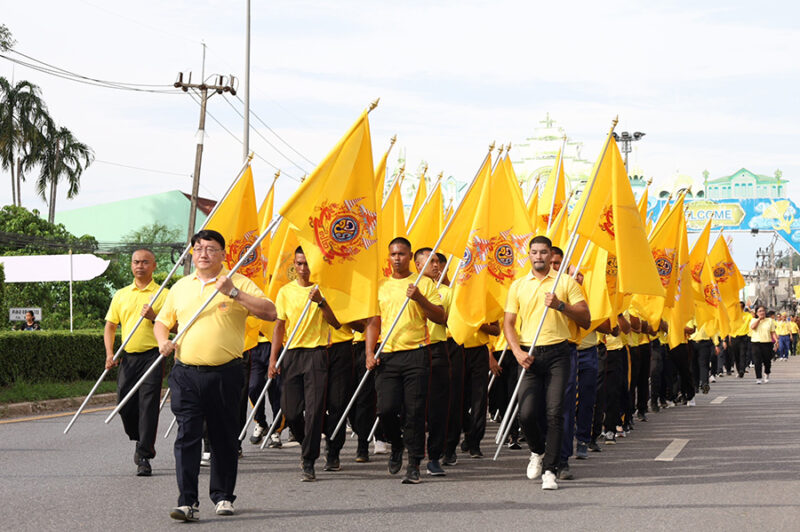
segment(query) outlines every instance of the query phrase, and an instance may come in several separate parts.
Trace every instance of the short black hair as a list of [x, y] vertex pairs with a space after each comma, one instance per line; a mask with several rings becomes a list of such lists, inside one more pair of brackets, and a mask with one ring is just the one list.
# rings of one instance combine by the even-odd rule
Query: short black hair
[[34, 311], [28, 310], [25, 314], [26, 316], [29, 315], [32, 317], [35, 317], [34, 313], [32, 312]]
[[530, 240], [529, 245], [529, 250], [533, 244], [545, 244], [552, 249], [552, 244], [551, 240], [547, 237], [543, 235], [537, 235]]
[[198, 240], [212, 240], [220, 244], [221, 248], [224, 250], [226, 246], [224, 237], [218, 232], [213, 230], [201, 230], [193, 235], [191, 241], [191, 245], [194, 246]]
[[436, 254], [439, 261], [442, 265], [443, 265], [447, 263], [447, 260], [446, 256], [442, 253], [437, 252]]
[[563, 250], [559, 247], [555, 246], [551, 246], [551, 248], [552, 254], [561, 256], [563, 259], [564, 255]]
[[414, 254], [413, 258], [416, 263], [418, 257], [427, 252], [431, 252], [432, 248], [428, 247], [425, 247], [418, 249]]
[[389, 247], [396, 244], [401, 244], [405, 246], [409, 249], [409, 253], [412, 249], [412, 246], [409, 240], [403, 237], [396, 237], [389, 243]]
[[295, 249], [294, 253], [295, 255], [298, 254], [303, 254], [305, 255], [304, 251], [302, 247], [303, 246], [299, 246]]

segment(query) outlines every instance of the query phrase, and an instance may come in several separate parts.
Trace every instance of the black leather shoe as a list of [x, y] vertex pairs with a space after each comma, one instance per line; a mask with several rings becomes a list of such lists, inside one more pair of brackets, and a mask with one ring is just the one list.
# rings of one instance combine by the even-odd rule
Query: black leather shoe
[[140, 458], [137, 467], [137, 471], [136, 475], [139, 476], [148, 477], [152, 475], [152, 469], [148, 459], [146, 458]]
[[334, 455], [333, 453], [328, 453], [326, 461], [324, 467], [324, 471], [338, 471], [341, 469], [340, 465], [340, 461], [338, 455]]
[[391, 452], [388, 464], [388, 469], [390, 474], [394, 475], [398, 473], [402, 467], [403, 453], [403, 449]]
[[304, 462], [302, 466], [302, 471], [301, 482], [312, 482], [316, 480], [315, 471], [313, 462]]
[[403, 484], [420, 484], [420, 478], [419, 467], [415, 465], [409, 464], [407, 468], [407, 471], [402, 481]]

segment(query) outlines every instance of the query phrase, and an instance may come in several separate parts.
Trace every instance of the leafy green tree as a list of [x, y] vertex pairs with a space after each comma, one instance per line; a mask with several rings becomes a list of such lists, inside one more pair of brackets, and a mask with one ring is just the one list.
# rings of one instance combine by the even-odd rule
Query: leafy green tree
[[[57, 188], [60, 181], [65, 181], [68, 186], [67, 193], [67, 198], [73, 198], [79, 191], [82, 172], [94, 161], [94, 154], [90, 147], [78, 141], [68, 129], [55, 126], [51, 121], [44, 129], [44, 140], [40, 146], [40, 151], [34, 154], [39, 164], [40, 174], [36, 184], [37, 193], [48, 203], [49, 208], [48, 219], [50, 223], [54, 223]], [[49, 188], [49, 202], [47, 197]]]
[[45, 140], [43, 136], [43, 130], [50, 122], [46, 106], [41, 98], [40, 89], [29, 81], [20, 81], [13, 86], [5, 77], [0, 77], [0, 165], [5, 170], [10, 170], [12, 194], [12, 204], [21, 206], [21, 183], [25, 180], [24, 173], [40, 162], [44, 149]]
[[156, 273], [169, 273], [186, 244], [181, 241], [181, 230], [177, 227], [170, 227], [157, 221], [128, 233], [122, 237], [122, 241], [129, 244], [125, 247], [131, 251], [138, 245], [151, 249], [156, 256], [157, 264]]
[[0, 51], [7, 51], [12, 48], [16, 43], [12, 36], [11, 32], [5, 24], [0, 24]]
[[[0, 255], [63, 254], [72, 249], [74, 253], [89, 253], [97, 251], [97, 243], [94, 237], [87, 235], [77, 237], [69, 233], [62, 224], [52, 224], [41, 218], [38, 211], [14, 206], [5, 206], [0, 211]], [[104, 317], [114, 290], [131, 282], [130, 257], [111, 257], [111, 264], [103, 275], [93, 280], [73, 282], [74, 324], [76, 329], [102, 327]], [[42, 328], [47, 329], [65, 329], [69, 327], [69, 285], [65, 282], [47, 283], [5, 283], [0, 322], [6, 324], [8, 329], [12, 324], [8, 321], [8, 308], [13, 307], [35, 306], [43, 309]]]

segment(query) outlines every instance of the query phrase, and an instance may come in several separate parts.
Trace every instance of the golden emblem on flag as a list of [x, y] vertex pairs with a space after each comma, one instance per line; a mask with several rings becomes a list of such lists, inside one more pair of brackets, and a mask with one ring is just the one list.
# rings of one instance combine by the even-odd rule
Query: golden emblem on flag
[[720, 261], [712, 268], [713, 274], [718, 284], [719, 283], [723, 283], [727, 281], [733, 273], [733, 263], [724, 261]]
[[507, 280], [513, 279], [516, 273], [517, 266], [523, 267], [528, 257], [524, 252], [526, 242], [533, 233], [528, 233], [521, 235], [513, 235], [509, 229], [500, 233], [500, 235], [492, 238], [489, 242], [489, 247], [487, 255], [489, 273], [496, 281], [502, 283]]
[[323, 254], [325, 262], [332, 264], [334, 260], [342, 261], [351, 260], [361, 251], [369, 248], [376, 243], [377, 215], [359, 203], [366, 198], [362, 197], [354, 199], [346, 200], [341, 203], [329, 203], [325, 201], [315, 208], [315, 216], [309, 217], [309, 223], [314, 232], [316, 244]]
[[672, 273], [675, 254], [675, 250], [669, 249], [661, 250], [663, 249], [655, 249], [652, 253], [658, 273], [660, 277], [662, 285], [666, 288], [670, 282], [670, 278]]
[[716, 308], [719, 306], [720, 296], [721, 298], [718, 288], [715, 284], [705, 284], [704, 287], [704, 297], [706, 302], [710, 305]]
[[695, 263], [695, 264], [691, 270], [691, 275], [693, 280], [697, 283], [701, 283], [701, 271], [703, 267], [704, 262], [697, 262], [699, 263]]
[[226, 254], [226, 264], [228, 268], [232, 268], [240, 260], [247, 255], [245, 260], [237, 272], [250, 278], [263, 271], [263, 263], [260, 256], [260, 250], [257, 248], [251, 252], [251, 248], [258, 236], [256, 231], [249, 231], [244, 234], [242, 239], [236, 239], [229, 244]]
[[491, 241], [478, 237], [473, 230], [473, 235], [469, 240], [460, 264], [460, 271], [458, 277], [458, 282], [463, 283], [473, 276], [478, 274], [488, 266], [488, 259], [491, 245]]
[[612, 206], [608, 204], [604, 209], [601, 215], [599, 226], [601, 230], [609, 234], [611, 238], [615, 238], [615, 233], [613, 211]]

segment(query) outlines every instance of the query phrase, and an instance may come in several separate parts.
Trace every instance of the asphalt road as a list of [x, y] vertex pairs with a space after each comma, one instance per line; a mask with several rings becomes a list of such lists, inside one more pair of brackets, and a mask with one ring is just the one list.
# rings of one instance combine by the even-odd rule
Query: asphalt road
[[[800, 530], [800, 356], [774, 366], [770, 384], [756, 385], [751, 373], [743, 379], [721, 378], [707, 395], [698, 395], [696, 408], [678, 407], [650, 415], [650, 422], [637, 424], [631, 436], [583, 461], [572, 461], [573, 481], [559, 481], [559, 491], [543, 492], [540, 482], [525, 478], [528, 451], [503, 451], [499, 460], [492, 462], [494, 422], [482, 445], [486, 459], [474, 460], [460, 454], [458, 464], [443, 478], [423, 477], [423, 483], [410, 487], [386, 472], [386, 456], [374, 456], [369, 464], [354, 464], [355, 442], [349, 439], [343, 451], [341, 472], [325, 473], [318, 461], [316, 483], [300, 483], [298, 447], [261, 450], [247, 443], [240, 465], [234, 517], [217, 517], [208, 496], [208, 470], [203, 468], [200, 481], [200, 523], [180, 524], [167, 517], [177, 498], [171, 442], [159, 436], [153, 478], [134, 477], [133, 450], [117, 418], [108, 427], [102, 423], [108, 411], [83, 415], [67, 436], [61, 435], [69, 416], [0, 424], [0, 530], [161, 530], [184, 526], [220, 529], [327, 530], [674, 530]], [[672, 461], [655, 460], [664, 453], [674, 440], [689, 440]], [[162, 434], [172, 416], [164, 409], [159, 427]]]

